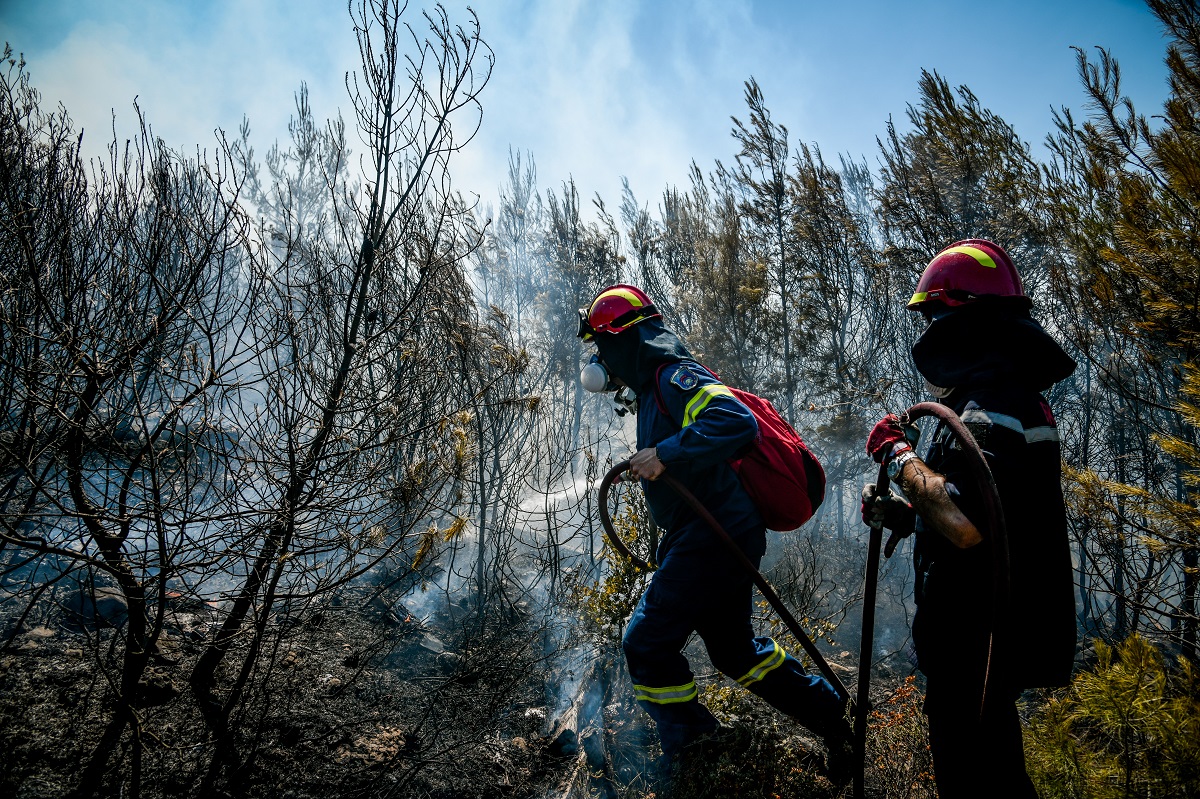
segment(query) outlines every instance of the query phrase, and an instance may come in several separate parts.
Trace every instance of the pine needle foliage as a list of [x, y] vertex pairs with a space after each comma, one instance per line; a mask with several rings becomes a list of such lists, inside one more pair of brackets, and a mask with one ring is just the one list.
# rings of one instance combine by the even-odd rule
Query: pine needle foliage
[[[1197, 600], [1200, 595], [1200, 412], [1196, 411], [1200, 388], [1200, 110], [1200, 5], [1193, 1], [1146, 0], [1171, 39], [1166, 59], [1171, 93], [1161, 116], [1148, 121], [1122, 93], [1120, 65], [1108, 51], [1078, 54], [1079, 73], [1090, 101], [1088, 119], [1077, 123], [1066, 109], [1058, 115], [1059, 134], [1049, 142], [1057, 163], [1045, 174], [1069, 255], [1055, 268], [1052, 281], [1064, 312], [1059, 316], [1088, 365], [1121, 399], [1108, 413], [1115, 457], [1088, 464], [1124, 486], [1109, 485], [1112, 502], [1099, 510], [1117, 523], [1116, 532], [1127, 539], [1113, 560], [1117, 602], [1153, 609], [1142, 624], [1169, 629], [1172, 641], [1193, 662], [1197, 656]], [[1149, 433], [1145, 449], [1127, 436], [1132, 424]], [[1084, 470], [1080, 474], [1095, 486], [1098, 480]], [[1144, 454], [1138, 459], [1127, 457], [1131, 448]], [[1116, 625], [1116, 638], [1124, 637], [1123, 625]]]
[[1028, 147], [1012, 125], [985, 107], [966, 85], [954, 88], [938, 73], [923, 70], [919, 84], [920, 101], [908, 108], [909, 131], [902, 134], [890, 120], [885, 137], [880, 140], [881, 164], [878, 200], [883, 232], [892, 249], [892, 261], [916, 271], [951, 241], [973, 237], [984, 237], [1002, 244], [1022, 267], [1027, 292], [1034, 296], [1045, 237], [1041, 177]]
[[[617, 647], [621, 643], [627, 621], [648, 584], [651, 575], [614, 550], [606, 540], [600, 559], [606, 565], [603, 575], [594, 580], [582, 580], [573, 587], [571, 599], [578, 611], [583, 633], [598, 645]], [[645, 542], [650, 541], [650, 516], [641, 491], [630, 491], [623, 494], [625, 505], [613, 519], [613, 528], [625, 546], [649, 562], [653, 562], [652, 552], [646, 552]]]
[[1146, 639], [1134, 634], [1115, 647], [1096, 641], [1096, 667], [1079, 673], [1066, 691], [1039, 708], [1031, 721], [1026, 747], [1029, 770], [1043, 799], [1125, 799], [1129, 797], [1200, 797], [1200, 681], [1195, 667], [1185, 659], [1179, 659], [1177, 668], [1170, 668], [1161, 651]]

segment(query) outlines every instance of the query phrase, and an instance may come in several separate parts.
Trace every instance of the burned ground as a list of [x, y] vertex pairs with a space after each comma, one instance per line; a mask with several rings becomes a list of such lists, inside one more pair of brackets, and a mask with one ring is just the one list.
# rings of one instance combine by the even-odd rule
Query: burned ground
[[[143, 744], [141, 788], [145, 796], [195, 796], [204, 785], [223, 795], [286, 797], [345, 795], [441, 797], [539, 795], [552, 787], [563, 758], [543, 735], [547, 710], [541, 679], [545, 666], [535, 627], [528, 618], [510, 618], [504, 625], [469, 614], [443, 619], [438, 634], [399, 608], [385, 610], [354, 592], [337, 604], [281, 617], [272, 648], [260, 661], [257, 687], [233, 713], [227, 741], [211, 741], [187, 685], [188, 670], [201, 650], [208, 622], [204, 605], [174, 611], [144, 680], [138, 726]], [[63, 613], [53, 611], [15, 635], [0, 661], [0, 738], [8, 754], [0, 794], [21, 797], [61, 796], [72, 789], [111, 712], [112, 690], [105, 676], [115, 671], [113, 652], [119, 629], [83, 630]], [[123, 746], [99, 794], [119, 796], [130, 770], [129, 746]]]
[[[840, 794], [823, 776], [821, 745], [796, 725], [713, 673], [699, 673], [706, 700], [728, 728], [723, 739], [678, 769], [673, 792], [667, 792], [658, 766], [656, 736], [646, 716], [633, 705], [622, 662], [612, 651], [564, 657], [566, 644], [545, 620], [516, 610], [499, 617], [459, 610], [421, 619], [364, 591], [347, 591], [335, 603], [281, 615], [252, 691], [232, 715], [228, 738], [215, 742], [207, 732], [187, 683], [189, 668], [201, 650], [214, 610], [200, 603], [173, 602], [151, 666], [144, 677], [138, 719], [142, 753], [123, 740], [101, 785], [87, 786], [79, 795], [126, 796], [136, 769], [141, 796], [333, 797], [495, 797], [641, 799], [648, 797], [834, 797]], [[0, 744], [7, 753], [0, 794], [25, 799], [63, 796], [79, 788], [78, 778], [112, 711], [115, 644], [121, 633], [48, 603], [13, 636], [0, 657]], [[886, 767], [882, 756], [872, 778], [878, 796], [891, 794], [882, 782], [912, 768], [911, 754]], [[899, 723], [919, 724], [910, 707], [877, 719], [885, 736]], [[907, 735], [888, 744], [894, 750], [912, 743]], [[887, 710], [887, 690], [876, 704]], [[707, 664], [697, 655], [698, 672]]]

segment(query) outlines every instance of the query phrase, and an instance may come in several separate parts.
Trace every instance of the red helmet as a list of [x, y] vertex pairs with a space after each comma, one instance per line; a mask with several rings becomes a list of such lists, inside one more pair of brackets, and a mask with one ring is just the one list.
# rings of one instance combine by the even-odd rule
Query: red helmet
[[919, 280], [915, 292], [907, 306], [908, 310], [921, 310], [926, 304], [938, 302], [950, 307], [959, 306], [972, 302], [984, 296], [1025, 298], [1019, 274], [1008, 255], [998, 244], [982, 239], [969, 239], [954, 243], [937, 254], [926, 267]]
[[661, 316], [647, 295], [638, 288], [627, 284], [618, 284], [602, 290], [587, 308], [579, 310], [580, 320], [579, 338], [589, 341], [594, 333], [620, 333], [647, 319]]

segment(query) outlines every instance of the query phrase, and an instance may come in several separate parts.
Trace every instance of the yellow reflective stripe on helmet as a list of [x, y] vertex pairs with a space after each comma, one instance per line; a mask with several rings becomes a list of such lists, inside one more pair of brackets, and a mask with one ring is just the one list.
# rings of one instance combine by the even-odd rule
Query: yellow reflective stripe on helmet
[[685, 407], [682, 426], [686, 427], [693, 423], [715, 396], [733, 396], [731, 391], [726, 386], [719, 384], [710, 384], [701, 387]]
[[928, 292], [916, 292], [909, 301], [909, 305], [925, 301], [928, 296]]
[[600, 301], [609, 297], [618, 296], [624, 298], [634, 307], [643, 307], [644, 303], [637, 295], [627, 289], [618, 287], [614, 287], [601, 293], [593, 302], [589, 308], [589, 316], [596, 306]]
[[969, 246], [957, 246], [946, 249], [943, 253], [959, 253], [967, 255], [973, 258], [984, 267], [993, 268], [997, 268], [995, 261], [985, 252], [977, 248]]
[[747, 687], [761, 680], [769, 673], [783, 664], [786, 657], [786, 651], [772, 639], [774, 651], [742, 677], [737, 680], [740, 685]]
[[655, 704], [668, 704], [679, 703], [694, 700], [698, 695], [697, 687], [694, 680], [684, 685], [658, 688], [634, 684], [636, 700], [649, 702]]

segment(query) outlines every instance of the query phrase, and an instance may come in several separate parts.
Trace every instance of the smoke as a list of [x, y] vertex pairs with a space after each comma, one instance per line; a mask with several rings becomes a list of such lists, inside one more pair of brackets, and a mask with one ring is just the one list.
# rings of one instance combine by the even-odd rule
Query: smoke
[[595, 485], [585, 477], [578, 477], [549, 492], [531, 491], [520, 501], [519, 507], [522, 512], [530, 515], [543, 512], [548, 508], [553, 508], [579, 511], [583, 504], [583, 500], [586, 494], [595, 490]]

